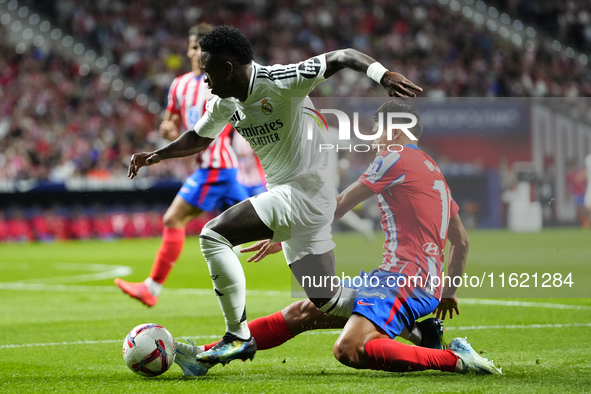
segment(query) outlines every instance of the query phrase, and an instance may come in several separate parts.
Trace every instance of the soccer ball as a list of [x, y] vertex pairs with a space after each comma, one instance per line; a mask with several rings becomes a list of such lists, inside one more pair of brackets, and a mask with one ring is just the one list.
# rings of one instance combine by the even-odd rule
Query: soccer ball
[[140, 375], [150, 377], [157, 376], [167, 371], [172, 365], [175, 359], [176, 349], [174, 340], [171, 334], [163, 327], [159, 325], [151, 323], [145, 323], [137, 326], [131, 330], [124, 340], [122, 352], [125, 363], [131, 370]]

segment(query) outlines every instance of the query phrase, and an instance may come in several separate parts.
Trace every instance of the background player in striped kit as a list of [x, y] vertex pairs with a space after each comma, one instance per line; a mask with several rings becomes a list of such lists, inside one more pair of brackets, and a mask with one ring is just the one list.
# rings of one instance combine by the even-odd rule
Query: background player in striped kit
[[[115, 279], [115, 283], [126, 293], [148, 306], [155, 306], [164, 283], [181, 252], [185, 241], [185, 229], [188, 223], [203, 212], [220, 212], [248, 197], [246, 190], [236, 180], [238, 163], [238, 159], [232, 147], [232, 133], [238, 138], [242, 138], [228, 124], [223, 132], [203, 151], [196, 155], [197, 169], [186, 181], [164, 215], [164, 227], [162, 243], [155, 258], [150, 275], [144, 282], [135, 283], [127, 282], [119, 278]], [[181, 135], [181, 127], [189, 131], [205, 113], [205, 105], [212, 93], [205, 82], [200, 60], [201, 52], [199, 41], [203, 35], [212, 30], [212, 25], [202, 23], [189, 29], [187, 55], [191, 61], [192, 71], [177, 77], [172, 83], [168, 97], [168, 104], [164, 119], [160, 126], [161, 136], [172, 142]]]
[[235, 132], [232, 139], [232, 146], [238, 158], [239, 162], [237, 178], [238, 182], [245, 188], [249, 198], [266, 191], [266, 181], [265, 174], [259, 159], [254, 152], [249, 143], [236, 132]]

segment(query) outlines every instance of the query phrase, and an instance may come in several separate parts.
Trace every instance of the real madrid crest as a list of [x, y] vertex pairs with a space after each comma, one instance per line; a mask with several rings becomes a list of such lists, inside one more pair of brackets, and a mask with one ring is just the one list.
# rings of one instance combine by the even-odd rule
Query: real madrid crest
[[273, 111], [273, 107], [272, 106], [268, 101], [268, 99], [263, 99], [261, 103], [261, 108], [262, 112], [266, 115], [270, 115]]

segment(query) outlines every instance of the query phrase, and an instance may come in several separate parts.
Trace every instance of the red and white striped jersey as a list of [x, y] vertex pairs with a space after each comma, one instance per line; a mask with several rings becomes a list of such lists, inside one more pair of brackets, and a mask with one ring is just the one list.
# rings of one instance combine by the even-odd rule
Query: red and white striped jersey
[[[173, 114], [177, 114], [181, 116], [185, 130], [191, 130], [204, 113], [207, 101], [211, 95], [211, 91], [203, 81], [205, 73], [200, 76], [196, 76], [193, 72], [189, 72], [178, 77], [174, 80], [169, 91], [168, 100], [167, 111]], [[238, 159], [231, 145], [231, 135], [232, 128], [229, 124], [224, 130], [210, 145], [207, 149], [196, 156], [197, 168], [234, 168], [238, 167]]]
[[[385, 152], [377, 156], [367, 170], [358, 180], [376, 193], [382, 216], [381, 224], [386, 236], [384, 247], [383, 261], [380, 269], [392, 272], [398, 272], [409, 276], [417, 276], [422, 278], [424, 283], [428, 283], [435, 275], [441, 278], [449, 220], [458, 213], [459, 207], [452, 198], [450, 190], [439, 168], [433, 160], [415, 145], [409, 144], [400, 152]], [[433, 290], [434, 296], [439, 297], [440, 288]]]
[[232, 146], [238, 158], [239, 162], [237, 177], [237, 181], [244, 186], [250, 187], [262, 185], [266, 185], [266, 179], [264, 171], [260, 162], [250, 145], [240, 134], [234, 133]]

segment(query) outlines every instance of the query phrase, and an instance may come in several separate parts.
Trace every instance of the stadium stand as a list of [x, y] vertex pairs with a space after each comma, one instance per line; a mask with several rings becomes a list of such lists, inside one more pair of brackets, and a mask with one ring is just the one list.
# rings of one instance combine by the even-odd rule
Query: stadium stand
[[[214, 24], [232, 24], [242, 30], [253, 43], [258, 62], [266, 64], [295, 62], [316, 54], [343, 47], [357, 48], [377, 58], [390, 69], [399, 71], [425, 88], [426, 95], [440, 97], [591, 97], [591, 84], [584, 54], [579, 56], [547, 47], [544, 40], [553, 38], [570, 42], [579, 50], [590, 50], [591, 42], [588, 5], [582, 1], [572, 1], [555, 16], [549, 16], [549, 2], [494, 0], [486, 3], [466, 1], [476, 7], [493, 5], [537, 29], [538, 34], [518, 44], [505, 39], [483, 19], [468, 18], [448, 1], [412, 0], [389, 2], [380, 0], [343, 2], [275, 1], [208, 1], [197, 5], [188, 1], [165, 2], [155, 1], [83, 1], [3, 0], [16, 16], [8, 23], [3, 19], [0, 28], [0, 143], [5, 149], [0, 150], [0, 183], [30, 180], [56, 182], [74, 178], [101, 180], [124, 178], [131, 152], [152, 149], [161, 142], [156, 132], [159, 116], [115, 88], [112, 81], [106, 82], [82, 64], [28, 43], [17, 51], [6, 37], [18, 15], [23, 14], [31, 22], [47, 21], [117, 66], [125, 78], [134, 84], [135, 90], [159, 101], [164, 108], [167, 88], [175, 76], [189, 69], [183, 54], [186, 48], [184, 31], [201, 19]], [[316, 95], [359, 96], [382, 96], [383, 92], [369, 79], [357, 80], [357, 75], [345, 72], [330, 79], [315, 91]], [[182, 180], [193, 168], [190, 160], [179, 160], [149, 168], [142, 177], [159, 180]], [[42, 224], [32, 225], [33, 218], [43, 214], [26, 212], [34, 239], [45, 240]], [[92, 235], [106, 238], [114, 235], [137, 234], [122, 226]], [[7, 209], [5, 219], [0, 218], [0, 238], [7, 223], [20, 215]], [[83, 238], [88, 233], [81, 224], [77, 230], [62, 231], [69, 237]], [[32, 238], [26, 234], [12, 237], [20, 239]]]
[[530, 24], [536, 28], [543, 31], [548, 35], [555, 38], [559, 42], [564, 42], [580, 50], [587, 51], [591, 51], [591, 3], [584, 0], [571, 0], [563, 2], [549, 1], [505, 0], [489, 0], [485, 4], [497, 7], [501, 12], [505, 12], [509, 15], [519, 19], [526, 23]]

